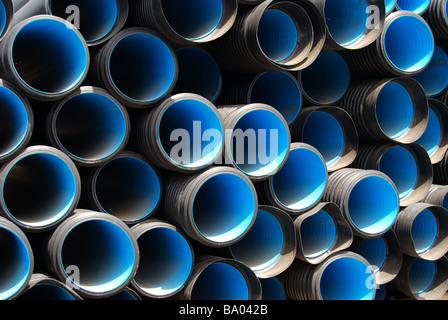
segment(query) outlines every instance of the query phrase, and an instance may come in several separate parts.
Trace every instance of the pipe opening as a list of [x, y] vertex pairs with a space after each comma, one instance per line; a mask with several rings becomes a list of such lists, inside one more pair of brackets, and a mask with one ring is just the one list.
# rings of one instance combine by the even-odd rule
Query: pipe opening
[[447, 87], [448, 83], [448, 56], [440, 47], [436, 46], [434, 48], [434, 53], [430, 63], [423, 71], [414, 77], [422, 86], [428, 96], [433, 96], [437, 95], [443, 91]]
[[129, 99], [140, 102], [151, 102], [161, 97], [170, 89], [176, 78], [177, 66], [174, 55], [166, 44], [160, 39], [152, 34], [141, 32], [135, 32], [124, 37], [115, 45], [110, 55], [108, 63], [109, 73], [114, 86], [118, 91]]
[[186, 2], [187, 1], [169, 0], [165, 0], [161, 2], [164, 15], [173, 30], [183, 37], [189, 40], [198, 40], [207, 36], [216, 30], [221, 21], [223, 13], [223, 0], [193, 0]]
[[285, 291], [282, 284], [281, 283], [276, 277], [270, 277], [272, 278], [260, 279], [260, 281], [262, 288], [262, 300], [286, 300], [286, 296]]
[[151, 166], [146, 162], [136, 157], [124, 156], [120, 156], [110, 161], [99, 170], [94, 181], [94, 187], [96, 200], [104, 211], [128, 223], [138, 221], [147, 217], [152, 214], [159, 203], [161, 196], [161, 182], [157, 174]]
[[204, 269], [195, 282], [191, 295], [191, 300], [247, 300], [249, 297], [249, 290], [247, 282], [243, 274], [235, 267], [227, 263], [220, 262], [216, 262], [209, 265]]
[[348, 214], [355, 227], [365, 233], [372, 234], [378, 234], [383, 232], [390, 228], [395, 221], [399, 210], [399, 199], [394, 185], [384, 178], [379, 176], [367, 176], [358, 181], [349, 193], [347, 204]]
[[385, 3], [386, 15], [391, 12], [392, 12], [395, 7], [397, 0], [386, 0]]
[[63, 270], [67, 270], [68, 266], [77, 266], [80, 272], [79, 283], [74, 283], [81, 289], [93, 293], [102, 293], [112, 291], [124, 284], [129, 278], [133, 270], [136, 258], [133, 244], [129, 236], [122, 227], [110, 221], [99, 219], [92, 219], [80, 223], [71, 229], [64, 239], [61, 249], [60, 257]]
[[375, 293], [375, 287], [365, 285], [370, 282], [373, 277], [373, 275], [367, 264], [357, 258], [351, 257], [341, 257], [332, 261], [325, 267], [320, 278], [319, 285], [320, 294], [323, 300], [373, 300]]
[[0, 254], [2, 258], [2, 262], [0, 265], [0, 300], [5, 300], [15, 295], [25, 284], [31, 271], [31, 258], [28, 250], [25, 244], [19, 236], [10, 230], [0, 227]]
[[433, 281], [435, 277], [436, 271], [436, 267], [434, 261], [426, 260], [420, 258], [416, 258], [412, 264], [409, 270], [409, 284], [412, 294], [418, 294], [422, 293], [429, 288]]
[[429, 155], [431, 155], [435, 153], [439, 147], [439, 143], [442, 137], [441, 121], [437, 115], [430, 106], [429, 110], [428, 119], [428, 123], [424, 133], [416, 142], [423, 146]]
[[15, 150], [21, 145], [22, 145], [29, 129], [29, 123], [30, 119], [27, 108], [19, 96], [8, 88], [1, 86], [0, 87], [0, 158], [9, 154]]
[[338, 160], [344, 147], [345, 141], [344, 133], [338, 120], [334, 116], [327, 112], [321, 111], [313, 111], [308, 117], [303, 127], [302, 138], [303, 142], [314, 146], [322, 155], [328, 167]]
[[402, 10], [411, 11], [417, 14], [420, 14], [424, 12], [428, 7], [430, 3], [430, 0], [396, 0], [396, 4], [399, 10]]
[[289, 73], [281, 71], [275, 71], [273, 72], [265, 72], [258, 76], [253, 83], [250, 89], [249, 96], [249, 103], [263, 103], [271, 106], [279, 111], [285, 119], [289, 126], [296, 118], [302, 106], [302, 95], [298, 83]]
[[392, 20], [383, 33], [384, 50], [386, 57], [391, 64], [400, 71], [409, 72], [418, 72], [427, 66], [431, 59], [434, 51], [434, 40], [431, 30], [423, 19], [410, 15], [401, 15]]
[[260, 209], [258, 211], [256, 220], [247, 235], [231, 247], [232, 254], [235, 259], [241, 261], [255, 272], [269, 268], [272, 265], [277, 261], [281, 254], [284, 240], [284, 235], [282, 227], [277, 219], [269, 212]]
[[74, 96], [67, 100], [58, 109], [54, 122], [55, 137], [62, 146], [65, 151], [75, 158], [84, 161], [97, 161], [109, 157], [121, 149], [126, 142], [128, 127], [125, 112], [114, 100], [102, 94], [90, 92], [85, 92]]
[[405, 132], [409, 130], [414, 114], [414, 108], [412, 99], [409, 91], [402, 85], [394, 81], [388, 81], [381, 89], [377, 97], [375, 108], [376, 115], [378, 123], [381, 129], [389, 138], [393, 139], [402, 136]]
[[160, 144], [168, 158], [172, 161], [183, 167], [190, 168], [196, 168], [204, 166], [212, 162], [221, 151], [223, 135], [223, 130], [220, 118], [216, 110], [202, 100], [190, 98], [185, 98], [171, 103], [166, 109], [160, 119], [158, 126], [158, 131]]
[[376, 237], [374, 238], [367, 239], [362, 239], [357, 248], [356, 252], [362, 256], [367, 260], [368, 260], [375, 272], [379, 271], [385, 263], [388, 252], [385, 241], [384, 241], [383, 237]]
[[[313, 63], [308, 67], [300, 71], [299, 76], [299, 81], [303, 89], [305, 95], [312, 103], [323, 104], [331, 104], [336, 102], [344, 96], [348, 89], [350, 82], [350, 71], [344, 58], [338, 53], [334, 51], [322, 51]], [[321, 76], [325, 73], [325, 77]], [[345, 3], [343, 7], [347, 6]]]
[[359, 40], [363, 35], [367, 27], [366, 22], [369, 19], [368, 6], [367, 0], [334, 0], [332, 1], [325, 1], [324, 15], [328, 30], [332, 38], [341, 46], [347, 46], [352, 44]]
[[443, 201], [443, 202], [442, 206], [447, 209], [448, 209], [448, 193], [444, 196]]
[[[232, 129], [231, 142], [230, 150], [234, 164], [244, 173], [256, 177], [260, 177], [272, 174], [282, 165], [288, 154], [290, 145], [289, 130], [283, 119], [278, 114], [266, 109], [259, 108], [248, 111], [240, 117]], [[247, 138], [247, 143], [244, 142]]]
[[415, 251], [420, 254], [426, 251], [431, 248], [436, 238], [438, 231], [438, 223], [436, 218], [433, 212], [429, 209], [424, 209], [416, 216], [412, 224], [411, 231], [411, 235], [414, 245]]
[[302, 210], [310, 207], [318, 201], [322, 196], [326, 186], [327, 175], [326, 166], [319, 154], [307, 148], [299, 148], [295, 149], [291, 149], [287, 161], [280, 171], [275, 174], [272, 178], [272, 188], [275, 196], [280, 203], [285, 207], [292, 210]]
[[176, 231], [170, 228], [162, 227], [157, 227], [146, 231], [138, 237], [137, 241], [139, 246], [140, 256], [139, 268], [134, 278], [134, 283], [142, 290], [150, 295], [159, 296], [164, 296], [176, 292], [184, 285], [188, 278], [192, 269], [193, 259], [192, 251], [188, 243], [184, 237]]
[[15, 72], [25, 84], [33, 90], [46, 94], [60, 94], [70, 90], [79, 84], [87, 72], [89, 55], [83, 39], [74, 28], [69, 28], [66, 23], [54, 18], [39, 18], [28, 22], [19, 29], [13, 41], [11, 51], [11, 59], [14, 66]]
[[194, 196], [192, 211], [193, 220], [197, 229], [203, 236], [209, 240], [217, 242], [228, 242], [238, 238], [249, 228], [256, 214], [256, 201], [255, 196], [251, 187], [243, 178], [238, 175], [229, 173], [222, 173], [213, 176], [205, 181], [199, 188]]
[[40, 283], [35, 285], [19, 296], [19, 300], [44, 300], [51, 301], [64, 300], [62, 301], [76, 300], [74, 296], [67, 290], [61, 286], [48, 283]]
[[328, 251], [332, 246], [336, 238], [336, 232], [337, 232], [335, 223], [332, 217], [325, 210], [320, 210], [315, 214], [305, 219], [302, 223], [300, 229], [300, 234], [304, 255], [307, 258], [314, 258], [319, 256]]
[[43, 227], [52, 224], [61, 219], [68, 213], [74, 202], [77, 188], [76, 179], [74, 173], [66, 161], [56, 155], [42, 152], [31, 154], [21, 158], [14, 163], [4, 179], [2, 199], [9, 214], [12, 218], [22, 224], [32, 227]]
[[7, 10], [3, 1], [0, 1], [0, 35], [3, 35], [5, 30], [7, 27], [9, 17], [8, 16]]

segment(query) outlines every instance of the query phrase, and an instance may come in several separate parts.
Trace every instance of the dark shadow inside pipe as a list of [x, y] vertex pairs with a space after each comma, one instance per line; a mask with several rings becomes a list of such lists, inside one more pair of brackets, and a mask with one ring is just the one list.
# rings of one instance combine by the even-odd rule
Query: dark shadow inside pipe
[[434, 53], [430, 63], [427, 68], [420, 73], [414, 77], [423, 87], [425, 91], [428, 96], [432, 96], [437, 95], [445, 90], [448, 85], [448, 55], [444, 52], [445, 51], [436, 45], [434, 48]]
[[428, 250], [433, 244], [436, 239], [438, 232], [438, 223], [436, 218], [433, 212], [429, 209], [425, 209], [417, 215], [412, 224], [411, 233], [412, 238], [415, 250], [418, 253], [422, 253]]
[[72, 294], [67, 290], [61, 286], [53, 284], [47, 283], [38, 283], [19, 296], [17, 300], [29, 300], [29, 301], [33, 300], [35, 301], [40, 300], [55, 301], [60, 300], [67, 301], [72, 300], [76, 300]]
[[262, 300], [286, 300], [286, 296], [285, 291], [282, 284], [281, 283], [276, 277], [273, 277], [265, 279], [260, 279], [260, 282], [262, 286]]
[[425, 260], [420, 258], [418, 258], [413, 261], [408, 273], [409, 280], [409, 284], [412, 294], [419, 294], [425, 292], [429, 287], [432, 283], [436, 274], [436, 266], [434, 261]]
[[323, 210], [320, 210], [315, 214], [305, 219], [302, 223], [300, 229], [300, 234], [305, 258], [312, 258], [317, 257], [328, 251], [332, 246], [336, 238], [337, 229], [334, 221], [330, 214]]

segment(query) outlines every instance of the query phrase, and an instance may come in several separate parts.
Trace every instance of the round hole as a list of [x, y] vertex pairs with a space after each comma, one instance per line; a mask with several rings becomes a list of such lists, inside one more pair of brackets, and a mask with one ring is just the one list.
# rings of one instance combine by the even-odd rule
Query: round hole
[[331, 248], [336, 238], [336, 226], [332, 217], [324, 210], [320, 210], [315, 214], [305, 219], [302, 223], [300, 229], [300, 234], [305, 258], [312, 258], [320, 256]]

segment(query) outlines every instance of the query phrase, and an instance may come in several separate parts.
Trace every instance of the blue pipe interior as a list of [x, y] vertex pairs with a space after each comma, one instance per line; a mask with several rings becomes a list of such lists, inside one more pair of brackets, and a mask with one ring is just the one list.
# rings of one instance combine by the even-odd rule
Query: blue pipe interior
[[431, 0], [397, 0], [397, 5], [400, 10], [404, 10], [411, 11], [417, 14], [419, 14], [426, 10], [429, 5], [430, 1]]
[[58, 111], [55, 125], [56, 133], [56, 137], [67, 153], [79, 159], [89, 161], [95, 161], [103, 159], [113, 154], [123, 145], [128, 129], [124, 112], [116, 103], [115, 101], [104, 95], [98, 93], [86, 92], [74, 96], [65, 102]]
[[182, 166], [189, 168], [200, 167], [210, 163], [221, 150], [224, 135], [222, 124], [216, 110], [212, 109], [209, 105], [199, 100], [190, 98], [186, 98], [172, 103], [165, 111], [161, 118], [158, 126], [159, 138], [160, 144], [168, 157], [174, 162]]
[[202, 272], [195, 282], [192, 292], [191, 297], [192, 300], [247, 300], [249, 297], [249, 289], [245, 278], [239, 270], [230, 264], [221, 262], [216, 262], [207, 266]]
[[278, 220], [269, 212], [259, 209], [257, 215], [254, 225], [251, 228], [247, 235], [235, 244], [230, 247], [234, 258], [243, 262], [253, 270], [258, 271], [266, 269], [275, 263], [280, 257], [284, 241], [284, 236], [282, 228]]
[[369, 13], [367, 9], [368, 5], [367, 0], [334, 0], [325, 2], [324, 15], [328, 30], [333, 39], [341, 46], [347, 46], [357, 41], [364, 33], [366, 29], [366, 23]]
[[384, 50], [389, 61], [399, 70], [407, 72], [417, 72], [423, 69], [431, 60], [434, 50], [434, 39], [431, 30], [425, 22], [414, 16], [408, 15], [404, 15], [396, 18], [387, 26], [384, 32]]
[[232, 173], [220, 173], [209, 178], [200, 186], [197, 192], [194, 196], [192, 211], [193, 220], [198, 231], [206, 238], [211, 241], [218, 242], [227, 242], [238, 238], [248, 229], [251, 224], [256, 213], [256, 202], [254, 193], [247, 181], [240, 176]]
[[165, 0], [161, 2], [164, 14], [166, 19], [172, 28], [179, 34], [185, 38], [191, 40], [197, 40], [205, 37], [214, 31], [215, 31], [221, 21], [223, 12], [223, 0], [194, 0], [190, 1], [174, 0]]
[[381, 157], [379, 165], [379, 170], [389, 176], [394, 183], [398, 191], [400, 199], [404, 197], [410, 193], [414, 187], [417, 180], [418, 172], [418, 165], [414, 157], [409, 150], [401, 146], [394, 146], [386, 151]]
[[20, 300], [32, 300], [36, 301], [40, 300], [55, 301], [69, 301], [76, 300], [74, 296], [67, 290], [61, 286], [53, 284], [47, 283], [40, 283], [35, 285], [22, 294], [17, 298]]
[[367, 265], [362, 261], [353, 257], [341, 257], [333, 261], [326, 266], [320, 278], [319, 287], [322, 300], [372, 300], [374, 296], [375, 292], [374, 288], [366, 285], [373, 276]]
[[[232, 129], [231, 141], [230, 141], [232, 160], [239, 169], [250, 176], [261, 176], [268, 175], [277, 170], [287, 156], [289, 149], [289, 128], [277, 114], [265, 109], [254, 109], [242, 115]], [[247, 136], [247, 141], [243, 138]]]
[[394, 8], [396, 4], [396, 0], [385, 0], [385, 4], [386, 14], [390, 13]]
[[430, 105], [428, 117], [428, 123], [424, 133], [416, 142], [424, 147], [428, 154], [431, 155], [438, 149], [439, 144], [442, 134], [441, 122], [437, 115], [431, 107]]
[[272, 71], [270, 72], [265, 72], [256, 78], [249, 92], [249, 103], [263, 103], [272, 106], [280, 112], [288, 124], [291, 124], [296, 118], [302, 106], [302, 94], [297, 82], [289, 72], [279, 71]]
[[75, 197], [77, 187], [74, 173], [66, 161], [56, 155], [44, 152], [40, 152], [24, 156], [17, 160], [7, 173], [3, 183], [2, 199], [10, 215], [19, 222], [34, 227], [42, 227], [51, 224], [60, 219], [66, 214], [73, 204]]
[[140, 255], [139, 269], [134, 277], [134, 283], [145, 292], [152, 295], [159, 296], [167, 295], [175, 292], [181, 288], [186, 282], [189, 276], [193, 266], [193, 254], [186, 239], [176, 231], [170, 228], [162, 227], [158, 227], [148, 230], [139, 236], [137, 240], [139, 245]]
[[444, 198], [443, 201], [442, 205], [444, 208], [448, 209], [448, 193], [447, 193]]
[[320, 210], [315, 214], [305, 219], [302, 223], [300, 228], [300, 232], [304, 256], [307, 258], [312, 258], [317, 257], [328, 251], [332, 246], [336, 238], [337, 229], [334, 221], [330, 214], [324, 210]]
[[384, 241], [383, 237], [376, 237], [374, 238], [368, 238], [362, 239], [357, 248], [356, 252], [364, 257], [373, 267], [375, 272], [379, 271], [383, 266], [387, 256], [388, 252], [385, 241]]
[[96, 41], [101, 39], [108, 35], [116, 23], [118, 15], [118, 11], [117, 0], [99, 0], [95, 1], [87, 0], [50, 0], [49, 4], [50, 12], [51, 14], [56, 15], [62, 18], [66, 18], [71, 15], [66, 13], [66, 11], [69, 6], [74, 5], [79, 8], [79, 29], [87, 43]]
[[220, 89], [221, 83], [221, 73], [219, 67], [213, 57], [208, 52], [197, 47], [184, 47], [177, 50], [176, 53], [179, 69], [178, 77], [174, 91], [176, 93], [184, 93], [186, 92], [198, 94], [211, 101], [216, 99]]
[[0, 1], [0, 34], [1, 36], [4, 32], [6, 27], [8, 16], [7, 18], [7, 14], [5, 6], [3, 2], [4, 1]]
[[17, 74], [27, 86], [41, 93], [56, 94], [64, 93], [79, 84], [84, 75], [87, 73], [89, 54], [87, 49], [83, 40], [75, 30], [67, 27], [66, 23], [60, 21], [53, 18], [41, 18], [30, 21], [20, 28], [13, 41], [11, 52], [12, 61]]
[[134, 157], [128, 156], [121, 156], [113, 159], [101, 168], [94, 184], [95, 192], [95, 196], [103, 211], [118, 217], [122, 220], [131, 222], [140, 220], [151, 215], [154, 211], [159, 202], [162, 193], [161, 186], [161, 182], [153, 168], [146, 162]]
[[79, 287], [84, 290], [93, 293], [101, 293], [111, 291], [119, 287], [128, 280], [133, 270], [136, 260], [133, 243], [129, 236], [121, 226], [111, 221], [100, 219], [92, 219], [80, 223], [71, 229], [64, 239], [60, 253], [60, 257], [64, 270], [73, 265], [78, 267], [80, 271], [79, 282], [75, 283]]
[[305, 148], [297, 148], [291, 150], [285, 165], [271, 178], [273, 191], [278, 201], [286, 207], [293, 210], [300, 210], [305, 209], [311, 206], [319, 200], [325, 190], [327, 177], [326, 165], [322, 160], [319, 155], [312, 150]]
[[124, 301], [133, 300], [137, 300], [137, 299], [129, 290], [125, 289], [112, 296], [105, 298], [105, 300], [115, 300]]
[[408, 276], [409, 278], [409, 284], [412, 294], [419, 294], [425, 292], [429, 287], [433, 281], [436, 273], [436, 269], [434, 261], [427, 260], [419, 258], [416, 258], [410, 267]]
[[409, 92], [400, 84], [393, 81], [389, 81], [383, 86], [378, 95], [376, 103], [376, 115], [378, 123], [383, 132], [389, 137], [393, 139], [401, 136], [409, 129], [413, 118], [413, 103]]
[[16, 294], [25, 284], [31, 271], [31, 258], [28, 250], [25, 244], [19, 236], [12, 231], [4, 227], [0, 227], [0, 254], [2, 258], [2, 262], [0, 265], [0, 300], [6, 300]]
[[322, 155], [326, 161], [327, 167], [339, 159], [344, 146], [345, 139], [343, 130], [338, 120], [334, 116], [327, 112], [323, 111], [314, 111], [307, 118], [302, 130], [302, 141], [315, 147]]
[[30, 119], [26, 108], [23, 102], [14, 92], [7, 88], [0, 86], [0, 137], [1, 135], [0, 144], [0, 157], [9, 153], [16, 149], [23, 141], [29, 129], [28, 127]]
[[124, 95], [133, 101], [142, 102], [151, 102], [161, 97], [169, 90], [176, 79], [176, 73], [177, 65], [174, 54], [162, 39], [152, 34], [140, 32], [135, 32], [124, 37], [116, 44], [111, 53], [108, 61], [109, 73], [115, 87]]
[[259, 279], [262, 287], [262, 300], [286, 300], [286, 295], [283, 287], [279, 280], [275, 277], [270, 277], [272, 278], [267, 278]]
[[399, 200], [397, 192], [393, 185], [383, 177], [373, 175], [363, 178], [357, 182], [350, 192], [347, 203], [347, 208], [349, 216], [355, 227], [364, 232], [370, 234], [377, 234], [383, 232], [392, 226], [397, 216], [399, 209]]
[[447, 87], [448, 83], [448, 56], [440, 47], [436, 46], [434, 48], [434, 53], [430, 63], [423, 71], [414, 77], [422, 86], [428, 96], [436, 95], [440, 93]]
[[322, 51], [313, 63], [308, 67], [299, 73], [299, 80], [304, 92], [303, 92], [313, 103], [322, 104], [331, 104], [341, 99], [347, 91], [350, 84], [350, 71], [344, 58], [338, 53], [334, 51]]
[[412, 224], [411, 230], [411, 234], [415, 249], [417, 253], [422, 253], [430, 249], [435, 240], [438, 233], [438, 224], [437, 220], [432, 211], [428, 209], [424, 209], [424, 210], [420, 212], [414, 220]]

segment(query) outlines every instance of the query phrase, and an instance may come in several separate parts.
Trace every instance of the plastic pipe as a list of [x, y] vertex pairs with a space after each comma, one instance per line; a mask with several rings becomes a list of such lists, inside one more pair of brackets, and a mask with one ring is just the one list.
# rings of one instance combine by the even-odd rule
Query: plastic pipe
[[422, 0], [424, 1], [418, 0], [397, 0], [396, 2], [396, 6], [398, 10], [412, 11], [413, 12], [417, 14], [423, 14], [428, 8], [431, 1], [432, 0]]
[[78, 294], [69, 286], [59, 280], [45, 274], [39, 273], [34, 273], [31, 278], [25, 290], [16, 300], [41, 301], [66, 301], [83, 300], [83, 298]]

